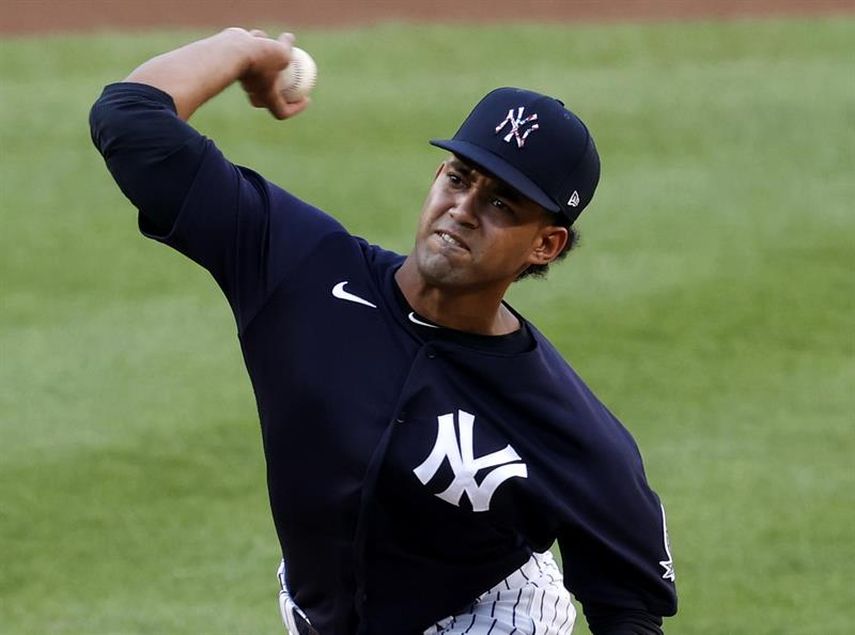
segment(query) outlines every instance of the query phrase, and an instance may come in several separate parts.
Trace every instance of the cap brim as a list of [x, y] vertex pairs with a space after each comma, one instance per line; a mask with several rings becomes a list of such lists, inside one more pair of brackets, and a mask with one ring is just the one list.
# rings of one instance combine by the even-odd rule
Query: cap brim
[[480, 147], [465, 141], [455, 140], [435, 140], [430, 140], [430, 144], [449, 151], [477, 165], [501, 180], [524, 196], [552, 212], [558, 213], [563, 210], [540, 188], [521, 172], [493, 153]]

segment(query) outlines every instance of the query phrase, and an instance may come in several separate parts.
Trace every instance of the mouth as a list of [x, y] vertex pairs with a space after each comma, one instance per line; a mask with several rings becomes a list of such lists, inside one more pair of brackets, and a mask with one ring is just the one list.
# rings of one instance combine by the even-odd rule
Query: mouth
[[468, 245], [457, 235], [444, 230], [436, 230], [434, 233], [444, 245], [455, 248], [469, 251]]

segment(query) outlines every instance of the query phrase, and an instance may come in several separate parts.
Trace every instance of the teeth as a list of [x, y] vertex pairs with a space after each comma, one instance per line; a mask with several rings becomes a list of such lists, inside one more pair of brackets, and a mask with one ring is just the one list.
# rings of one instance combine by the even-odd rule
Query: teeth
[[462, 247], [462, 244], [460, 243], [451, 236], [441, 232], [440, 236], [443, 241], [457, 247]]

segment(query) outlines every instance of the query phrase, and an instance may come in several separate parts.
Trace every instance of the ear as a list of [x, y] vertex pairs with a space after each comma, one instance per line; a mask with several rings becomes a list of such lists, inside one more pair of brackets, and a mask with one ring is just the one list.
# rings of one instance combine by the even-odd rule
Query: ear
[[529, 258], [529, 264], [536, 265], [545, 265], [553, 261], [561, 254], [565, 247], [569, 238], [569, 233], [567, 228], [553, 225], [549, 225], [541, 228], [536, 239], [534, 246]]

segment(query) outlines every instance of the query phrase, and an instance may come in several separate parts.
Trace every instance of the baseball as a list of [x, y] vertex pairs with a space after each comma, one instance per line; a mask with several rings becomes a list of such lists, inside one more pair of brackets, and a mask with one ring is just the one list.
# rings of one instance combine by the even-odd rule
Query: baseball
[[288, 65], [282, 72], [282, 93], [287, 102], [297, 102], [309, 94], [315, 85], [317, 76], [317, 66], [314, 60], [305, 50], [295, 47], [291, 50], [291, 59]]

